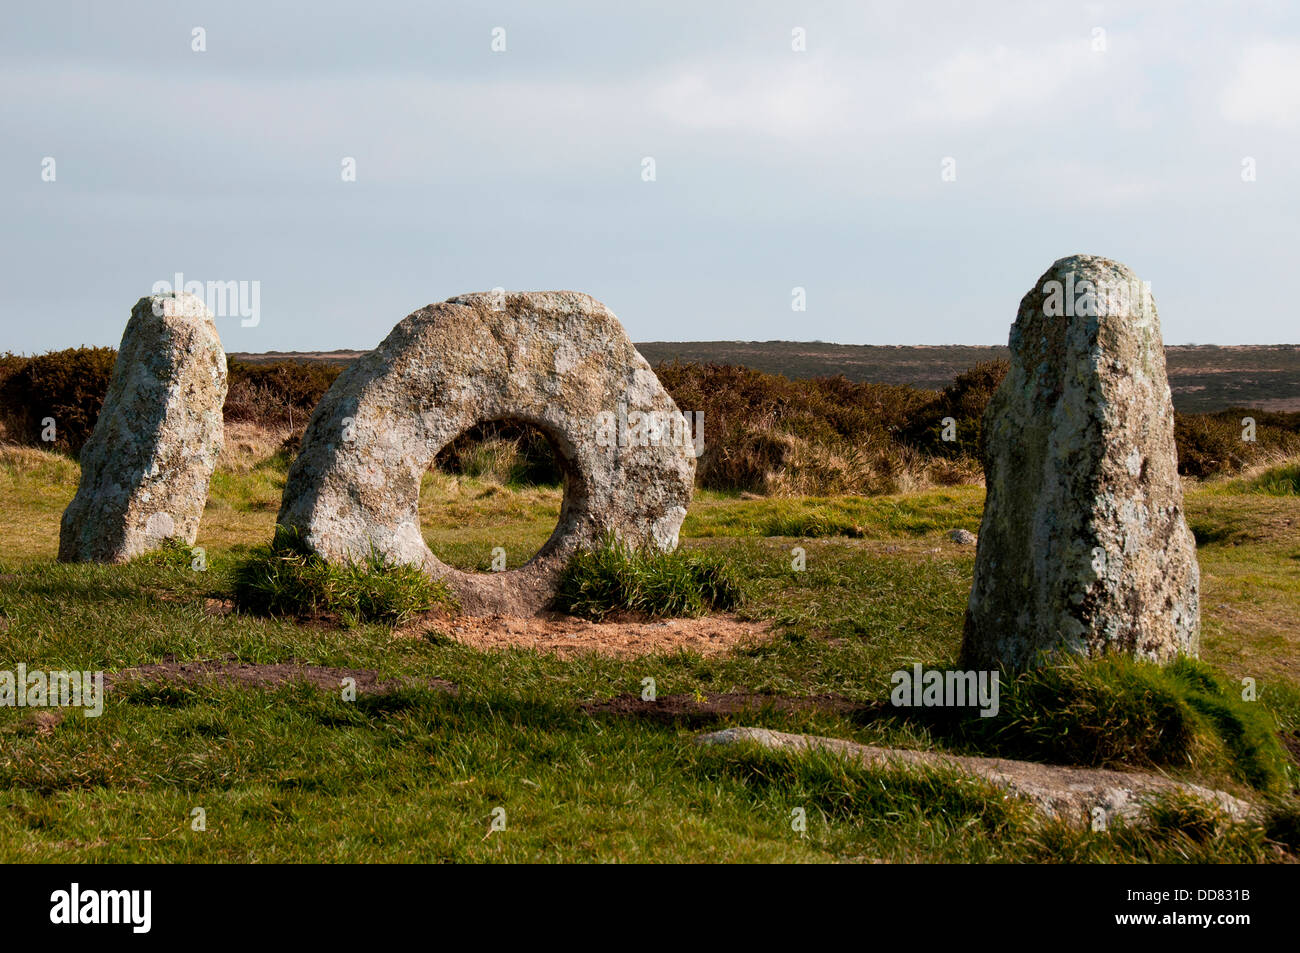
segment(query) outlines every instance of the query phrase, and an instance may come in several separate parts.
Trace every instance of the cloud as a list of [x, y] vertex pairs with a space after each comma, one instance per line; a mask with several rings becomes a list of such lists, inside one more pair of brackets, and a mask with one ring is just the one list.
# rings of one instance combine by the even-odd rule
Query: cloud
[[[103, 14], [20, 4], [0, 35], [0, 175], [8, 181], [12, 226], [0, 249], [0, 275], [15, 291], [0, 312], [0, 350], [116, 340], [121, 324], [96, 304], [138, 298], [137, 286], [174, 273], [265, 279], [266, 301], [285, 303], [246, 346], [312, 347], [375, 342], [387, 323], [359, 324], [356, 314], [405, 314], [413, 303], [479, 286], [570, 286], [601, 293], [620, 314], [654, 318], [653, 337], [789, 336], [788, 288], [806, 284], [815, 303], [796, 333], [828, 340], [1003, 340], [1007, 306], [1052, 257], [1082, 248], [1107, 250], [1176, 285], [1191, 261], [1233, 260], [1262, 275], [1285, 272], [1286, 211], [1298, 196], [1294, 177], [1266, 176], [1254, 187], [1240, 182], [1238, 156], [1257, 155], [1262, 170], [1282, 168], [1294, 152], [1300, 105], [1300, 37], [1282, 4], [1223, 6], [1156, 0], [1133, 7], [1010, 0], [992, 7], [947, 0], [802, 5], [760, 0], [625, 9], [589, 0], [503, 3], [493, 12], [411, 2], [365, 18], [341, 0], [320, 0], [307, 20], [296, 7], [230, 0], [204, 13], [210, 51], [190, 51], [191, 14], [158, 0]], [[1232, 333], [1269, 341], [1290, 335], [1279, 292], [1264, 278], [1249, 300], [1234, 299]], [[979, 300], [925, 309], [923, 320], [900, 322], [884, 316], [914, 312], [916, 288], [931, 286], [936, 265], [988, 285]], [[1221, 339], [1222, 307], [1206, 292], [1173, 310], [1190, 337]], [[499, 22], [509, 27], [509, 53], [491, 53], [488, 30]], [[58, 183], [40, 181], [41, 157], [58, 158]], [[31, 323], [23, 289], [30, 292], [51, 320]], [[357, 158], [357, 183], [340, 181], [342, 157]], [[956, 157], [961, 178], [941, 181], [942, 157]], [[658, 182], [641, 181], [641, 158], [657, 159]], [[807, 27], [808, 50], [791, 50], [792, 26]], [[1091, 51], [1094, 27], [1106, 29], [1107, 52]]]
[[1300, 44], [1269, 41], [1248, 46], [1241, 56], [1237, 72], [1220, 97], [1221, 115], [1230, 122], [1290, 126], [1300, 123]]
[[649, 104], [664, 119], [691, 129], [779, 137], [824, 131], [833, 127], [851, 105], [848, 85], [838, 81], [824, 62], [805, 55], [791, 53], [785, 63], [770, 60], [694, 63], [677, 68], [656, 79], [647, 90]]
[[977, 49], [963, 48], [928, 72], [926, 79], [927, 96], [919, 104], [918, 114], [928, 119], [970, 122], [995, 118], [1045, 105], [1054, 99], [1081, 74], [1095, 56], [1082, 39], [1058, 43], [1036, 50], [1012, 49], [1002, 45]]

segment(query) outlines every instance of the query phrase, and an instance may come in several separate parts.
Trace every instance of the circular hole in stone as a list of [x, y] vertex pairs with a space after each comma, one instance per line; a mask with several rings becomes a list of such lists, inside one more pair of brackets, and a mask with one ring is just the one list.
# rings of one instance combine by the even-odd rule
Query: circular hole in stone
[[549, 542], [558, 525], [567, 486], [573, 484], [572, 476], [554, 440], [539, 428], [522, 420], [505, 419], [480, 422], [462, 433], [440, 451], [422, 483], [419, 505], [422, 535], [435, 556], [445, 564], [464, 571], [493, 572], [514, 570], [525, 564]]

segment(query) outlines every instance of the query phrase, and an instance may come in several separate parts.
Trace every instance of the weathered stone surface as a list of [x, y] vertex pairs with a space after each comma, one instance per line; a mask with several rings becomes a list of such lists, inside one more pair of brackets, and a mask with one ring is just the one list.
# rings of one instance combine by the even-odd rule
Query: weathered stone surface
[[1011, 368], [984, 417], [987, 496], [965, 626], [964, 659], [971, 668], [1027, 667], [1058, 651], [1095, 657], [1113, 651], [1153, 662], [1197, 652], [1199, 632], [1199, 574], [1193, 538], [1186, 525], [1174, 440], [1174, 421], [1158, 316], [1149, 292], [1126, 266], [1095, 256], [1073, 256], [1056, 261], [1023, 299], [1010, 336]]
[[1150, 773], [1050, 765], [1014, 760], [878, 747], [824, 736], [785, 733], [756, 727], [734, 727], [698, 736], [697, 743], [709, 745], [755, 744], [769, 749], [801, 751], [819, 750], [830, 752], [867, 767], [952, 771], [980, 779], [1030, 803], [1046, 817], [1076, 826], [1090, 827], [1100, 821], [1108, 825], [1118, 819], [1130, 823], [1139, 821], [1152, 801], [1163, 796], [1181, 796], [1202, 800], [1232, 821], [1241, 822], [1257, 818], [1261, 814], [1254, 805], [1228, 793]]
[[227, 388], [227, 361], [213, 319], [200, 298], [184, 293], [144, 297], [135, 305], [122, 338], [110, 385], [94, 431], [81, 452], [82, 472], [77, 494], [62, 516], [59, 560], [119, 562], [154, 548], [168, 538], [194, 544], [207, 497], [209, 481], [224, 441], [222, 411]]
[[949, 531], [948, 536], [949, 540], [959, 545], [973, 545], [977, 543], [977, 536], [965, 529], [958, 528]]
[[[530, 614], [546, 606], [567, 557], [612, 531], [631, 543], [673, 549], [693, 488], [695, 452], [675, 404], [608, 308], [586, 295], [570, 291], [470, 295], [425, 307], [402, 320], [376, 350], [358, 359], [342, 374], [315, 410], [283, 493], [279, 524], [297, 530], [308, 547], [331, 561], [357, 559], [372, 550], [390, 560], [422, 566], [430, 575], [448, 582], [467, 614]], [[437, 560], [423, 540], [417, 506], [421, 480], [439, 451], [461, 433], [487, 420], [532, 424], [549, 438], [565, 477], [564, 498], [556, 530], [529, 563], [513, 571], [481, 574], [459, 572]], [[629, 430], [620, 441], [616, 422], [626, 415]]]

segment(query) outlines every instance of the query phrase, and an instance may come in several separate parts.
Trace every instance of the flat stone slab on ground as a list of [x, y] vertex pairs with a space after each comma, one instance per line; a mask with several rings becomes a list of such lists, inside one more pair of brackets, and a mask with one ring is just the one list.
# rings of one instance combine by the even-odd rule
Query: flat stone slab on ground
[[1139, 818], [1147, 801], [1162, 794], [1182, 793], [1213, 803], [1235, 821], [1245, 821], [1256, 814], [1252, 804], [1225, 792], [1177, 781], [1151, 772], [1132, 772], [1053, 765], [1006, 759], [956, 755], [872, 746], [846, 740], [812, 735], [787, 733], [754, 727], [736, 727], [701, 735], [696, 741], [702, 744], [731, 744], [754, 743], [769, 749], [801, 751], [826, 750], [867, 766], [893, 767], [906, 766], [956, 770], [979, 778], [1033, 803], [1046, 816], [1079, 825], [1091, 825], [1095, 809], [1101, 808], [1107, 825], [1118, 818], [1130, 822]]

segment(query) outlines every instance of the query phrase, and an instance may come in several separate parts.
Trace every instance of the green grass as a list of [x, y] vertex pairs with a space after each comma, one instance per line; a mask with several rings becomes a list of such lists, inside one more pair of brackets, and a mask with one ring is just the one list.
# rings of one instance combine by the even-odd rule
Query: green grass
[[1250, 475], [1215, 481], [1202, 485], [1201, 492], [1222, 496], [1256, 496], [1260, 495], [1288, 497], [1300, 495], [1300, 463], [1293, 461], [1265, 468]]
[[392, 563], [373, 551], [362, 559], [335, 564], [310, 553], [289, 532], [278, 532], [272, 544], [257, 548], [240, 562], [234, 571], [233, 602], [238, 609], [257, 614], [308, 619], [334, 615], [349, 629], [370, 621], [396, 627], [418, 613], [428, 611], [437, 606], [454, 607], [454, 600], [445, 584], [431, 580], [418, 567]]
[[1194, 765], [1207, 774], [1225, 773], [1259, 790], [1279, 794], [1290, 789], [1296, 773], [1278, 739], [1276, 720], [1267, 707], [1241, 698], [1241, 686], [1234, 686], [1204, 663], [1185, 658], [1163, 667], [1116, 657], [1087, 662], [1067, 661], [1002, 679], [998, 718], [971, 717], [957, 729], [982, 751], [1030, 760], [1102, 767], [1145, 766], [1175, 767]]
[[177, 569], [195, 568], [204, 560], [198, 548], [189, 546], [177, 539], [166, 539], [159, 548], [136, 556], [132, 561], [138, 564], [161, 566]]
[[649, 546], [637, 548], [608, 536], [599, 546], [575, 554], [565, 568], [558, 585], [554, 606], [559, 610], [582, 618], [600, 620], [613, 612], [626, 611], [654, 618], [697, 617], [712, 611], [729, 611], [740, 605], [743, 594], [734, 569], [726, 560], [714, 554], [703, 554], [679, 549], [667, 554]]
[[1217, 808], [1176, 795], [1156, 798], [1136, 823], [1115, 822], [1105, 834], [1054, 823], [1037, 822], [1031, 810], [985, 782], [954, 771], [864, 767], [823, 752], [794, 753], [744, 746], [707, 756], [700, 770], [705, 777], [744, 785], [756, 806], [776, 802], [767, 810], [784, 811], [791, 824], [795, 808], [803, 810], [809, 844], [824, 843], [843, 858], [861, 861], [918, 862], [933, 860], [941, 843], [945, 861], [969, 863], [1134, 863], [1254, 863], [1278, 858], [1290, 830], [1283, 821], [1269, 819], [1266, 826], [1231, 824]]
[[683, 534], [694, 538], [749, 536], [811, 538], [840, 536], [877, 539], [910, 539], [941, 535], [956, 527], [978, 532], [983, 506], [983, 488], [955, 487], [921, 493], [865, 497], [818, 497], [743, 499], [738, 496], [705, 491], [697, 494], [683, 527]]
[[[174, 552], [116, 567], [54, 563], [59, 515], [75, 489], [76, 464], [65, 457], [24, 450], [0, 458], [0, 658], [32, 668], [116, 671], [165, 659], [303, 664], [364, 669], [407, 687], [346, 700], [338, 693], [297, 685], [269, 688], [181, 685], [113, 689], [100, 719], [70, 711], [53, 727], [34, 723], [28, 710], [0, 708], [0, 861], [686, 861], [1253, 862], [1296, 858], [1297, 809], [1291, 781], [1268, 788], [1269, 813], [1259, 824], [1227, 825], [1186, 804], [1156, 804], [1144, 822], [1096, 833], [1047, 824], [978, 783], [948, 774], [869, 770], [827, 756], [696, 746], [694, 729], [625, 716], [588, 714], [583, 704], [640, 692], [647, 676], [663, 695], [844, 696], [856, 709], [759, 707], [716, 720], [928, 750], [1001, 750], [998, 745], [886, 709], [892, 671], [912, 665], [951, 666], [957, 657], [974, 553], [943, 540], [950, 528], [978, 529], [982, 494], [971, 487], [871, 499], [747, 499], [705, 492], [691, 508], [679, 560], [725, 560], [746, 595], [739, 614], [775, 624], [771, 639], [723, 655], [561, 656], [518, 649], [486, 653], [360, 612], [350, 620], [225, 611], [249, 562], [272, 538], [283, 465], [266, 459], [219, 470], [197, 544], [207, 551], [204, 572]], [[1260, 798], [1243, 766], [1277, 755], [1260, 732], [1270, 719], [1285, 736], [1300, 730], [1300, 498], [1208, 485], [1189, 491], [1188, 514], [1202, 539], [1203, 656], [1216, 687], [1166, 670], [1148, 680], [1177, 710], [1162, 722], [1143, 709], [1125, 730], [1080, 746], [1109, 764], [1144, 758], [1172, 776]], [[468, 569], [486, 568], [493, 546], [505, 546], [511, 566], [527, 560], [554, 528], [560, 493], [431, 474], [420, 501], [425, 535], [440, 557]], [[1071, 705], [1005, 692], [1002, 711], [1020, 716], [1039, 756], [1051, 757], [1053, 725], [1088, 726], [1087, 686], [1076, 685]], [[1151, 734], [1152, 725], [1189, 725], [1193, 741], [1181, 749]], [[809, 533], [831, 518], [863, 530], [862, 536]], [[1246, 677], [1256, 680], [1257, 702], [1234, 701]], [[193, 808], [206, 810], [207, 831], [191, 830]], [[456, 683], [456, 695], [425, 686], [435, 678]], [[490, 831], [497, 807], [506, 810], [506, 830]], [[806, 831], [791, 827], [795, 808], [804, 810]]]
[[1256, 477], [1253, 482], [1255, 488], [1264, 493], [1276, 496], [1293, 496], [1300, 495], [1300, 464], [1291, 464], [1270, 469]]

